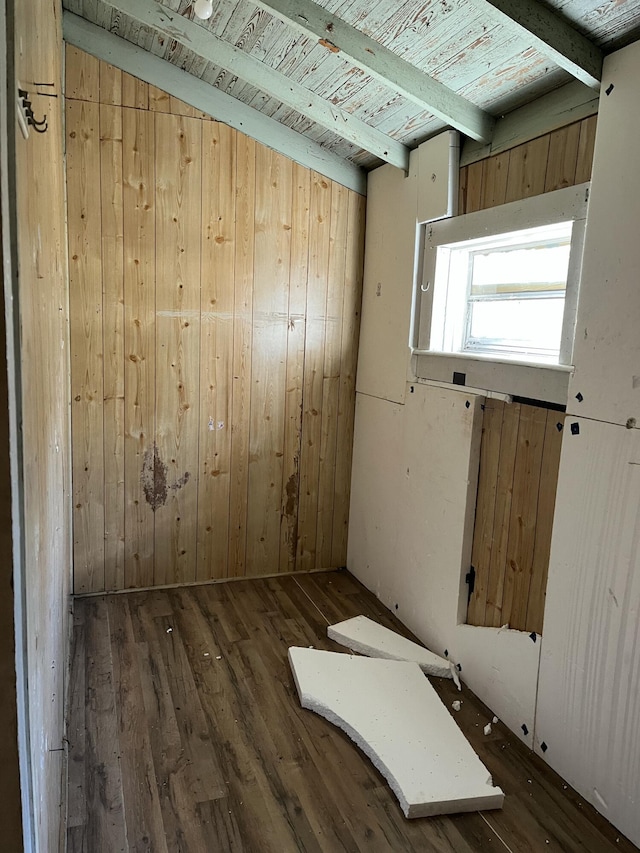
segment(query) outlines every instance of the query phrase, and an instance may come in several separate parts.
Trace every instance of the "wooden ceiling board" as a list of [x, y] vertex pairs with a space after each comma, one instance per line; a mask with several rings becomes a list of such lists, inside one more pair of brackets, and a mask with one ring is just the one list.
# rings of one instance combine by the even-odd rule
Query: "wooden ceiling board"
[[[572, 79], [533, 47], [519, 27], [496, 23], [476, 0], [314, 0], [321, 6], [484, 110], [499, 117]], [[195, 21], [219, 37], [393, 139], [411, 147], [446, 127], [442, 121], [320, 44], [248, 0], [213, 0], [214, 12], [208, 23], [194, 19], [191, 0], [160, 0], [169, 11]], [[380, 160], [242, 80], [190, 50], [187, 46], [158, 34], [98, 0], [64, 0], [65, 8], [158, 56], [345, 157], [358, 163], [375, 164]], [[600, 47], [611, 48], [640, 35], [640, 0], [545, 0], [545, 4], [558, 12]]]

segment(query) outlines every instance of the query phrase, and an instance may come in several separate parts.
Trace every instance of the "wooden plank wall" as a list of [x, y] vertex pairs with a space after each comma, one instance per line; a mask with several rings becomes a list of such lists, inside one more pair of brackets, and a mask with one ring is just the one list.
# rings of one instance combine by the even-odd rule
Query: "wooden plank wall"
[[[60, 834], [65, 811], [64, 756], [66, 677], [68, 673], [71, 545], [69, 340], [63, 144], [61, 3], [38, 0], [13, 5], [16, 77], [31, 89], [31, 80], [52, 83], [57, 98], [32, 98], [37, 119], [46, 112], [49, 127], [45, 134], [31, 133], [26, 141], [19, 130], [14, 111], [8, 116], [16, 141], [16, 171], [18, 251], [18, 291], [20, 328], [12, 331], [20, 339], [21, 363], [22, 420], [17, 441], [21, 441], [24, 514], [24, 561], [21, 574], [14, 576], [22, 589], [26, 621], [26, 666], [28, 679], [30, 755], [36, 851], [63, 850]], [[6, 849], [20, 849], [7, 840]]]
[[507, 623], [514, 630], [542, 633], [544, 606], [564, 415], [554, 410], [517, 403], [508, 404], [494, 399], [486, 399], [484, 411], [475, 525], [471, 562], [476, 572], [475, 587], [469, 603], [467, 623], [497, 628]]
[[594, 115], [503, 152], [471, 164], [460, 169], [459, 194], [459, 214], [468, 213], [590, 181], [597, 117]]
[[364, 230], [364, 199], [163, 93], [74, 48], [66, 47], [67, 174], [70, 258], [74, 539], [74, 591], [81, 593], [345, 565]]

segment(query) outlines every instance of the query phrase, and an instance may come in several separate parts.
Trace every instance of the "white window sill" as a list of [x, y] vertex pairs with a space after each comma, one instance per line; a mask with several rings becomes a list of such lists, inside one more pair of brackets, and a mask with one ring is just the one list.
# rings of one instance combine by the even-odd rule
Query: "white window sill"
[[[525, 362], [506, 358], [494, 358], [484, 354], [433, 352], [416, 352], [411, 359], [411, 372], [416, 380], [431, 380], [436, 382], [489, 391], [511, 396], [517, 396], [566, 406], [569, 378], [574, 368], [569, 365]], [[454, 380], [453, 373], [464, 374], [464, 383]]]

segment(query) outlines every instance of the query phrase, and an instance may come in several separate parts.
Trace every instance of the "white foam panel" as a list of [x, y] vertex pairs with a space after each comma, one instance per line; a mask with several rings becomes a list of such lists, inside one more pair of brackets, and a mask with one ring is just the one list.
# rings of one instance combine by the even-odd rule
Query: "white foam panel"
[[418, 663], [423, 672], [429, 675], [448, 678], [452, 677], [450, 665], [448, 661], [363, 615], [329, 626], [327, 630], [328, 637], [350, 649], [361, 654], [377, 658]]
[[398, 799], [404, 815], [409, 818], [501, 808], [504, 796], [501, 789], [493, 786], [491, 776], [416, 663], [375, 659], [310, 649], [293, 647], [289, 649], [289, 658], [302, 706], [315, 712], [343, 730], [369, 758], [386, 779]]

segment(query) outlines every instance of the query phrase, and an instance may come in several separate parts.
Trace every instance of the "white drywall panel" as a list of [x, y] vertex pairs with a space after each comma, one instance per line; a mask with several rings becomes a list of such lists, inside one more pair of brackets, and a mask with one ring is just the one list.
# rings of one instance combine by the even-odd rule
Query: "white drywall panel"
[[446, 131], [421, 144], [418, 148], [417, 222], [426, 222], [456, 215], [458, 202], [460, 138], [456, 131]]
[[[544, 759], [637, 845], [640, 841], [640, 436], [637, 430], [580, 418], [568, 419], [563, 441], [546, 602], [536, 724], [536, 751], [543, 755], [541, 744], [545, 743]], [[573, 435], [570, 424], [578, 424], [579, 433]]]
[[449, 662], [425, 648], [365, 616], [361, 615], [329, 626], [326, 631], [329, 638], [358, 653], [377, 658], [417, 663], [425, 674], [448, 678], [452, 676]]
[[640, 43], [636, 43], [613, 54], [605, 59], [597, 129], [574, 350], [575, 372], [569, 388], [569, 411], [582, 416], [622, 424], [632, 417], [640, 424], [640, 290], [637, 271], [640, 267], [640, 241], [637, 236], [640, 217], [640, 151], [634, 141], [640, 138], [640, 110], [638, 106], [638, 80], [640, 76]]
[[417, 172], [417, 150], [411, 154], [409, 175], [390, 165], [382, 166], [369, 173], [368, 181], [362, 311], [356, 386], [359, 392], [396, 402], [403, 402], [410, 352], [408, 346], [410, 324], [417, 222], [416, 213], [418, 179]]
[[404, 407], [361, 395], [357, 397], [348, 558], [348, 568], [434, 652], [461, 664], [461, 679], [526, 743], [532, 746], [540, 640], [534, 643], [526, 633], [461, 625], [466, 604], [464, 576], [468, 567], [469, 530], [473, 517], [481, 398], [443, 388], [408, 384]]
[[494, 787], [489, 773], [416, 663], [363, 658], [339, 653], [294, 647], [289, 649], [289, 658], [302, 706], [314, 711], [345, 731], [385, 777], [397, 798], [406, 817], [421, 817], [502, 807], [504, 796], [500, 788]]

